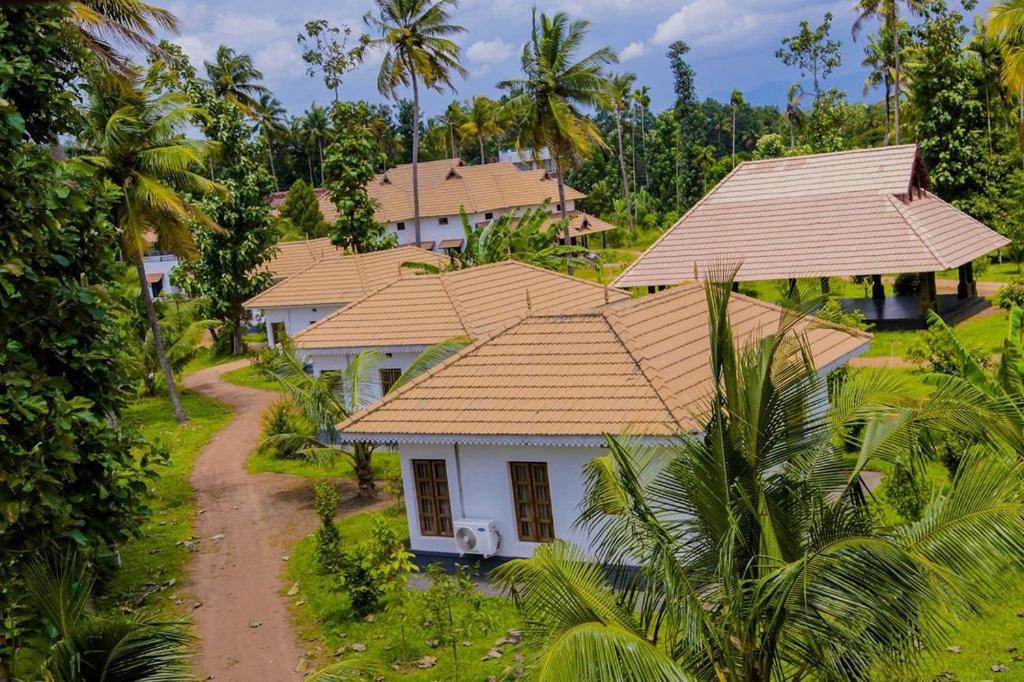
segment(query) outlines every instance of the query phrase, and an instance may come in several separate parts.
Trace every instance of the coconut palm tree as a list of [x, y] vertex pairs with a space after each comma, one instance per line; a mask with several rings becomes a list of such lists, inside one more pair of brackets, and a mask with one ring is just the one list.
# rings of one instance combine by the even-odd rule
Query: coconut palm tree
[[751, 340], [734, 334], [727, 311], [732, 277], [707, 284], [711, 384], [700, 436], [686, 434], [661, 447], [609, 435], [608, 453], [586, 466], [586, 494], [576, 526], [591, 537], [592, 556], [560, 540], [537, 548], [530, 559], [513, 560], [491, 575], [511, 590], [526, 624], [536, 679], [745, 681], [903, 679], [911, 677], [925, 652], [936, 650], [952, 622], [967, 617], [1019, 578], [1024, 540], [1024, 500], [1019, 477], [1024, 471], [1014, 455], [997, 456], [990, 450], [968, 454], [949, 488], [933, 498], [921, 520], [886, 526], [872, 506], [859, 474], [876, 461], [920, 460], [925, 433], [962, 427], [981, 434], [985, 420], [969, 414], [970, 396], [942, 389], [928, 404], [916, 408], [905, 401], [906, 379], [876, 370], [859, 373], [842, 383], [831, 402], [808, 358], [806, 343], [793, 329], [802, 317], [798, 311], [782, 320], [778, 329]]
[[[520, 145], [538, 154], [546, 148], [551, 153], [555, 166], [561, 216], [564, 221], [567, 217], [564, 183], [564, 170], [567, 165], [575, 166], [595, 145], [603, 149], [608, 148], [595, 124], [581, 112], [580, 107], [598, 107], [606, 100], [607, 78], [603, 72], [604, 66], [618, 62], [615, 53], [607, 47], [599, 49], [581, 58], [576, 57], [589, 29], [589, 22], [584, 20], [570, 21], [564, 12], [559, 12], [550, 17], [534, 9], [531, 39], [523, 48], [521, 60], [524, 77], [500, 82], [497, 86], [510, 92], [505, 105], [506, 116], [517, 125], [521, 136]], [[567, 246], [571, 242], [567, 221], [564, 228], [564, 241]]]
[[904, 31], [900, 19], [900, 10], [903, 6], [912, 14], [921, 14], [926, 4], [924, 0], [859, 0], [856, 9], [858, 15], [852, 26], [852, 34], [855, 41], [861, 31], [865, 22], [873, 18], [878, 18], [882, 25], [881, 30], [891, 35], [894, 99], [893, 116], [894, 144], [900, 144], [900, 104], [902, 88], [902, 71], [900, 35]]
[[93, 615], [88, 612], [96, 577], [77, 554], [70, 553], [61, 558], [36, 559], [28, 563], [24, 576], [26, 590], [36, 613], [46, 622], [56, 636], [42, 663], [42, 673], [45, 679], [73, 682], [141, 682], [149, 680], [182, 680], [190, 678], [193, 639], [185, 622], [167, 622], [142, 613], [126, 614]]
[[744, 101], [742, 93], [737, 89], [733, 89], [730, 96], [731, 116], [731, 145], [732, 167], [735, 168], [736, 162], [736, 133], [737, 113], [739, 108], [743, 105]]
[[988, 35], [983, 17], [975, 15], [974, 22], [974, 32], [966, 48], [967, 52], [976, 58], [979, 66], [985, 99], [986, 117], [989, 149], [991, 153], [993, 144], [992, 121], [992, 95], [1000, 93], [1000, 76], [1002, 61], [1002, 56], [999, 42]]
[[642, 148], [644, 186], [648, 187], [648, 158], [646, 142], [646, 118], [651, 102], [649, 86], [644, 85], [637, 89], [634, 93], [633, 98], [640, 111], [641, 150]]
[[210, 86], [216, 95], [234, 103], [248, 116], [256, 118], [261, 98], [265, 95], [270, 95], [270, 90], [258, 82], [263, 79], [263, 73], [255, 68], [251, 55], [236, 52], [233, 48], [221, 45], [218, 49], [212, 62], [203, 61]]
[[399, 86], [411, 87], [413, 95], [412, 145], [412, 183], [415, 241], [422, 242], [418, 176], [420, 109], [420, 85], [441, 92], [448, 88], [455, 90], [451, 80], [454, 73], [465, 77], [468, 72], [460, 64], [460, 48], [451, 37], [465, 31], [463, 27], [451, 22], [450, 11], [458, 6], [458, 0], [375, 0], [376, 14], [369, 12], [364, 16], [364, 22], [377, 33], [377, 37], [364, 37], [363, 50], [381, 50], [384, 54], [378, 76], [378, 88], [382, 95], [397, 99]]
[[273, 139], [287, 130], [286, 111], [280, 101], [268, 92], [262, 94], [254, 113], [258, 128], [266, 140], [271, 172], [275, 182], [275, 191], [280, 189], [276, 172], [274, 160]]
[[461, 102], [454, 100], [447, 107], [443, 118], [448, 130], [451, 153], [451, 158], [457, 158], [459, 155], [459, 149], [456, 140], [456, 132], [466, 121], [466, 111]]
[[138, 86], [127, 93], [123, 86], [101, 78], [90, 84], [88, 106], [84, 112], [86, 125], [79, 139], [81, 149], [74, 162], [86, 165], [119, 189], [110, 216], [120, 232], [122, 253], [126, 261], [135, 266], [159, 364], [162, 369], [176, 418], [183, 423], [186, 419], [166, 354], [150, 286], [146, 280], [143, 256], [150, 249], [153, 237], [160, 249], [188, 258], [196, 252], [189, 224], [197, 224], [208, 229], [220, 229], [201, 209], [191, 197], [226, 191], [223, 187], [192, 171], [202, 167], [214, 146], [211, 142], [185, 139], [183, 132], [204, 112], [189, 104], [185, 95], [174, 93], [157, 96]]
[[318, 155], [320, 172], [319, 185], [317, 185], [315, 178], [311, 178], [311, 183], [318, 187], [323, 185], [323, 165], [324, 161], [323, 150], [325, 143], [328, 143], [331, 134], [330, 127], [330, 121], [325, 108], [313, 104], [305, 113], [300, 123], [302, 136], [307, 147], [312, 155], [314, 151]]
[[881, 86], [883, 90], [883, 104], [885, 124], [884, 145], [888, 145], [890, 141], [890, 117], [893, 70], [891, 63], [892, 51], [883, 41], [887, 34], [883, 29], [880, 34], [871, 36], [865, 49], [865, 55], [861, 65], [869, 70], [863, 85], [863, 93], [866, 97], [872, 89]]
[[[378, 397], [370, 388], [376, 384], [376, 374], [384, 359], [384, 353], [376, 350], [364, 351], [353, 356], [346, 369], [339, 372], [325, 372], [316, 378], [305, 371], [306, 360], [286, 346], [272, 359], [266, 371], [280, 382], [289, 398], [301, 412], [307, 423], [312, 424], [316, 432], [312, 436], [305, 433], [284, 433], [266, 437], [259, 447], [280, 449], [299, 454], [314, 462], [329, 463], [340, 455], [348, 458], [353, 466], [361, 495], [373, 495], [375, 490], [372, 468], [372, 457], [375, 446], [369, 443], [354, 443], [346, 450], [335, 427]], [[455, 338], [435, 344], [421, 353], [389, 389], [393, 391], [450, 356], [470, 342], [464, 338]]]
[[622, 130], [622, 113], [629, 108], [632, 94], [632, 88], [637, 76], [631, 73], [613, 75], [607, 80], [608, 88], [606, 104], [612, 111], [616, 126], [617, 144], [621, 179], [629, 228], [631, 233], [635, 231], [635, 223], [624, 153]]
[[795, 128], [803, 120], [803, 113], [800, 107], [803, 99], [807, 96], [800, 83], [792, 83], [787, 90], [786, 119], [788, 123], [791, 149], [795, 148]]
[[997, 0], [990, 5], [987, 29], [988, 35], [998, 41], [1001, 47], [1003, 58], [1002, 76], [1004, 84], [1012, 91], [1017, 93], [1019, 101], [1018, 116], [1018, 130], [1020, 146], [1024, 150], [1024, 0]]
[[478, 96], [473, 99], [471, 108], [465, 113], [465, 121], [459, 128], [461, 140], [474, 140], [478, 141], [481, 164], [486, 163], [485, 140], [501, 135], [504, 131], [498, 103], [485, 96]]

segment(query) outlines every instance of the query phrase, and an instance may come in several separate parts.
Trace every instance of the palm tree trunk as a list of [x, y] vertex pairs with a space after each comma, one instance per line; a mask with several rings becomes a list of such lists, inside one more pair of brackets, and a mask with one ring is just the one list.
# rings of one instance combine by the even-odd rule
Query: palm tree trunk
[[732, 113], [731, 140], [731, 164], [733, 168], [735, 168], [736, 144], [736, 106], [733, 104]]
[[312, 169], [311, 156], [307, 154], [307, 163], [310, 181], [311, 186], [315, 187], [315, 181]]
[[890, 115], [891, 117], [890, 107], [891, 91], [892, 89], [888, 73], [888, 69], [887, 68], [884, 77], [884, 89], [885, 87], [884, 100], [885, 130], [884, 145], [889, 146], [891, 134], [890, 125]]
[[[556, 169], [560, 211], [560, 217], [564, 224], [564, 242], [567, 246], [571, 244], [571, 234], [569, 224], [567, 218], [567, 210], [565, 196], [565, 189], [560, 155], [552, 150]], [[574, 274], [574, 267], [571, 260], [567, 260], [567, 272], [570, 276]]]
[[183, 409], [176, 387], [174, 375], [166, 356], [162, 335], [151, 292], [146, 277], [143, 259], [141, 254], [135, 254], [134, 259], [140, 282], [141, 293], [144, 302], [154, 341], [157, 358], [163, 372], [175, 417], [178, 423], [186, 423], [188, 419]]
[[795, 140], [794, 125], [792, 117], [787, 117], [789, 126], [790, 145], [790, 149], [793, 149], [795, 146]]
[[632, 174], [632, 186], [635, 190], [637, 186], [637, 166], [636, 143], [636, 124], [635, 107], [630, 107], [631, 121], [631, 152]]
[[454, 135], [454, 131], [453, 127], [451, 123], [449, 123], [450, 140], [451, 152], [451, 158], [456, 158], [457, 153]]
[[322, 144], [322, 140], [318, 139], [318, 147], [320, 167], [320, 186], [322, 187], [324, 183], [324, 165]]
[[894, 137], [895, 145], [900, 145], [900, 106], [901, 84], [901, 68], [898, 19], [894, 9], [892, 16], [892, 29], [894, 48], [894, 74], [895, 78], [894, 89], [895, 96], [894, 119]]
[[353, 448], [354, 465], [360, 496], [367, 497], [371, 497], [375, 495], [376, 489], [372, 471], [372, 457], [373, 451], [372, 446], [366, 443], [356, 443]]
[[275, 191], [279, 191], [279, 184], [276, 172], [274, 161], [274, 157], [273, 153], [272, 144], [269, 134], [264, 133], [266, 134], [268, 149], [268, 154], [270, 163], [270, 167], [274, 181], [275, 187]]
[[414, 234], [417, 245], [422, 242], [418, 176], [419, 134], [420, 107], [418, 81], [415, 69], [410, 65], [409, 71], [411, 75], [413, 94], [412, 146], [412, 183], [414, 218]]
[[645, 105], [641, 105], [641, 137], [644, 173], [644, 186], [649, 188], [649, 163], [646, 144], [646, 130], [645, 125], [646, 113], [646, 109]]
[[628, 221], [631, 234], [635, 232], [635, 227], [627, 172], [624, 157], [621, 121], [621, 113], [618, 107], [616, 107], [615, 117], [617, 134], [617, 138], [619, 162]]
[[486, 164], [483, 135], [478, 138], [479, 144], [479, 148], [481, 161], [481, 165]]

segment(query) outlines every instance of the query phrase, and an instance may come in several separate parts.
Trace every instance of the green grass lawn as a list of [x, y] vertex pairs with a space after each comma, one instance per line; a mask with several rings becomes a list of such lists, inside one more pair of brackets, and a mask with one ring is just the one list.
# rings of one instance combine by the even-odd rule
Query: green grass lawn
[[[303, 459], [279, 458], [271, 452], [257, 451], [247, 461], [247, 470], [251, 473], [263, 473], [267, 472], [316, 478], [349, 478], [354, 476], [354, 471], [348, 459], [340, 456], [330, 465], [320, 465]], [[398, 477], [399, 465], [398, 454], [393, 452], [376, 452], [373, 457], [372, 468], [375, 478], [379, 480], [391, 477]]]
[[212, 348], [202, 348], [197, 351], [195, 356], [186, 364], [182, 373], [184, 375], [190, 374], [200, 370], [235, 360], [238, 357], [230, 356], [221, 356], [215, 355]]
[[[1006, 282], [1024, 274], [1021, 270], [1024, 269], [1024, 267], [1004, 257], [1004, 263], [992, 263], [983, 272], [979, 273], [975, 270], [975, 279], [978, 281], [997, 282]], [[944, 279], [958, 279], [958, 269], [953, 269], [937, 273], [937, 277]]]
[[[996, 313], [982, 317], [973, 317], [953, 326], [961, 340], [989, 355], [999, 352], [1006, 333], [1008, 315], [1007, 311], [1000, 309]], [[909, 330], [907, 331], [888, 331], [874, 332], [871, 345], [864, 357], [892, 356], [905, 357], [915, 338], [920, 335], [920, 330]]]
[[253, 366], [249, 365], [244, 367], [226, 372], [222, 375], [222, 379], [230, 383], [251, 388], [274, 391], [281, 391], [282, 387], [278, 381], [264, 378]]
[[[183, 390], [180, 396], [190, 421], [183, 426], [176, 423], [168, 399], [164, 396], [140, 399], [124, 413], [124, 422], [138, 424], [147, 439], [161, 442], [170, 452], [170, 463], [159, 471], [160, 477], [151, 484], [151, 498], [149, 503], [153, 513], [142, 525], [140, 537], [120, 548], [122, 566], [107, 585], [100, 605], [109, 607], [126, 604], [134, 606], [136, 601], [144, 597], [147, 584], [161, 585], [172, 579], [180, 586], [190, 554], [181, 543], [191, 538], [195, 508], [192, 490], [188, 478], [197, 453], [231, 418], [231, 410], [220, 403]], [[142, 603], [170, 616], [179, 611], [171, 600], [179, 588], [172, 586], [146, 597]]]
[[[383, 667], [385, 680], [450, 680], [455, 678], [452, 652], [449, 646], [431, 647], [427, 643], [431, 636], [418, 619], [409, 615], [418, 613], [417, 603], [422, 594], [411, 589], [407, 596], [414, 602], [405, 614], [380, 610], [369, 619], [352, 618], [348, 596], [337, 587], [333, 577], [319, 574], [314, 556], [315, 538], [312, 534], [301, 541], [292, 553], [287, 568], [288, 584], [298, 583], [298, 593], [293, 598], [293, 610], [303, 641], [313, 643], [320, 663], [350, 659], [374, 662]], [[506, 668], [515, 667], [514, 651], [506, 648], [502, 658], [485, 661], [480, 660], [508, 629], [519, 627], [518, 615], [510, 601], [498, 598], [483, 598], [481, 613], [489, 622], [483, 629], [469, 633], [458, 645], [459, 675], [462, 680], [486, 680], [490, 675], [504, 680]], [[402, 538], [407, 538], [406, 516], [400, 506], [386, 511], [360, 514], [338, 522], [343, 546], [369, 536], [373, 518], [383, 518]], [[416, 668], [416, 662], [425, 656], [436, 657], [436, 666], [426, 669]], [[358, 653], [351, 649], [352, 644], [365, 644], [366, 652]], [[342, 646], [345, 651], [334, 656]]]

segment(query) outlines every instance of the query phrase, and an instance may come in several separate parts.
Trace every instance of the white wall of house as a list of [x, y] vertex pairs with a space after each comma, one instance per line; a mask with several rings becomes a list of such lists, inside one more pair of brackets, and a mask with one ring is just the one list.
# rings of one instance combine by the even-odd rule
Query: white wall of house
[[529, 557], [539, 543], [519, 540], [512, 491], [509, 462], [545, 462], [547, 466], [555, 533], [556, 538], [567, 540], [586, 548], [589, 542], [585, 534], [572, 527], [578, 517], [584, 490], [583, 468], [592, 459], [605, 453], [605, 449], [590, 447], [402, 444], [399, 449], [411, 548], [420, 552], [457, 553], [454, 537], [424, 536], [421, 531], [412, 461], [418, 459], [445, 460], [453, 519], [494, 520], [502, 539], [498, 557]]
[[[440, 252], [440, 242], [447, 239], [465, 239], [460, 214], [441, 217], [421, 217], [421, 241], [434, 241], [434, 251]], [[399, 222], [391, 222], [386, 225], [386, 232], [396, 235], [399, 245], [415, 243], [415, 226], [413, 218]], [[510, 209], [498, 209], [493, 211], [469, 214], [471, 224], [475, 225], [495, 219], [513, 210], [519, 214], [522, 210]], [[571, 211], [575, 209], [573, 200], [566, 201], [567, 211]], [[556, 203], [552, 203], [551, 208], [553, 213], [561, 212]], [[490, 212], [491, 218], [487, 217]]]
[[298, 307], [277, 307], [260, 309], [266, 329], [268, 341], [268, 345], [276, 345], [278, 340], [274, 337], [273, 327], [275, 323], [284, 323], [286, 332], [289, 336], [293, 336], [307, 327], [326, 316], [340, 309], [346, 304], [338, 304]]
[[160, 295], [177, 293], [179, 290], [171, 284], [170, 277], [170, 272], [180, 264], [178, 257], [172, 254], [151, 253], [143, 257], [144, 269], [147, 275], [154, 274], [162, 274], [161, 286], [159, 287]]
[[[396, 369], [399, 373], [403, 373], [408, 369], [425, 347], [393, 347], [389, 348], [377, 349], [384, 353], [383, 359], [372, 374], [368, 383], [363, 389], [366, 403], [374, 402], [382, 397], [380, 378], [380, 369]], [[298, 349], [312, 368], [312, 376], [320, 376], [324, 371], [343, 370], [347, 368], [353, 357], [365, 348], [357, 349], [342, 349], [327, 352], [321, 351], [311, 352]]]

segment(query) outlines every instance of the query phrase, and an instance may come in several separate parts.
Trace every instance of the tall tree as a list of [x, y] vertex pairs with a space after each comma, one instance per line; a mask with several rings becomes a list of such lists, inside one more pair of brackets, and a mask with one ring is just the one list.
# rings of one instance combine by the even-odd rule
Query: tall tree
[[[968, 453], [950, 487], [935, 495], [920, 521], [883, 522], [862, 486], [860, 473], [874, 462], [914, 462], [920, 471], [928, 435], [964, 428], [983, 435], [992, 411], [975, 411], [971, 391], [938, 391], [935, 402], [916, 409], [906, 403], [904, 380], [882, 372], [860, 373], [839, 385], [832, 403], [794, 330], [802, 314], [797, 312], [757, 340], [741, 339], [729, 321], [729, 281], [707, 283], [710, 384], [701, 437], [686, 436], [660, 447], [609, 435], [608, 453], [586, 466], [586, 490], [576, 527], [590, 537], [591, 553], [559, 540], [538, 547], [531, 558], [510, 561], [491, 575], [513, 592], [534, 647], [527, 663], [544, 679], [764, 682], [788, 679], [854, 680], [914, 677], [931, 651], [946, 643], [950, 622], [970, 617], [1020, 579], [1024, 546], [1024, 496], [1018, 479], [1024, 471], [1015, 457], [997, 456], [992, 441]], [[859, 453], [855, 466], [847, 465], [850, 450]]]
[[789, 131], [790, 145], [790, 149], [795, 148], [795, 129], [801, 122], [803, 118], [803, 113], [800, 107], [805, 94], [802, 86], [798, 83], [792, 83], [787, 90], [786, 117]]
[[286, 131], [286, 112], [280, 101], [268, 92], [262, 94], [254, 113], [258, 128], [264, 137], [267, 147], [271, 173], [274, 179], [275, 191], [280, 188], [274, 162], [273, 139]]
[[440, 92], [447, 88], [455, 89], [451, 81], [453, 74], [468, 75], [460, 62], [460, 48], [451, 37], [466, 31], [463, 27], [451, 22], [450, 11], [458, 6], [458, 0], [375, 0], [376, 14], [368, 11], [363, 21], [377, 33], [377, 37], [363, 37], [364, 49], [382, 49], [384, 53], [378, 77], [378, 88], [382, 95], [396, 99], [399, 86], [411, 87], [413, 95], [412, 118], [412, 182], [415, 241], [422, 242], [418, 170], [420, 122], [420, 85]]
[[126, 329], [118, 321], [128, 303], [112, 285], [125, 272], [117, 257], [118, 230], [109, 218], [119, 195], [102, 179], [56, 159], [49, 145], [58, 136], [78, 133], [81, 75], [91, 62], [83, 43], [66, 38], [71, 7], [51, 2], [33, 6], [0, 6], [0, 144], [0, 181], [3, 222], [0, 239], [0, 443], [0, 682], [10, 682], [12, 662], [21, 647], [46, 641], [47, 633], [25, 591], [24, 565], [41, 551], [76, 546], [96, 563], [113, 568], [115, 550], [142, 528], [149, 486], [159, 460], [123, 426], [121, 414], [126, 404]]
[[671, 148], [675, 157], [673, 186], [675, 210], [681, 213], [694, 204], [704, 193], [705, 181], [698, 171], [697, 164], [698, 148], [706, 144], [706, 127], [705, 118], [697, 99], [695, 84], [695, 73], [692, 67], [685, 59], [690, 50], [689, 46], [680, 40], [669, 45], [667, 54], [673, 76], [673, 89], [675, 96], [673, 111], [676, 123], [676, 139]]
[[502, 125], [498, 103], [485, 96], [478, 96], [473, 99], [471, 108], [465, 112], [465, 121], [459, 128], [460, 137], [465, 140], [476, 140], [479, 146], [480, 164], [486, 163], [485, 141], [502, 134], [504, 130]]
[[865, 55], [861, 65], [869, 70], [863, 85], [863, 92], [865, 96], [875, 87], [882, 86], [883, 90], [884, 136], [884, 144], [888, 145], [890, 141], [891, 103], [892, 87], [894, 70], [892, 62], [891, 37], [883, 26], [878, 35], [870, 36], [865, 51]]
[[335, 103], [339, 100], [339, 91], [343, 76], [358, 64], [358, 48], [347, 48], [347, 39], [351, 32], [351, 27], [344, 25], [340, 27], [331, 25], [323, 18], [306, 21], [303, 33], [298, 34], [297, 42], [303, 49], [302, 59], [307, 65], [307, 75], [313, 77], [319, 71], [327, 88], [333, 91]]
[[995, 39], [988, 35], [983, 17], [975, 15], [974, 24], [974, 31], [966, 49], [977, 60], [984, 97], [989, 152], [993, 152], [992, 103], [993, 97], [999, 97], [1002, 93], [1000, 79], [1003, 61], [999, 42]]
[[735, 169], [736, 161], [736, 142], [737, 120], [737, 114], [739, 109], [744, 103], [742, 92], [737, 89], [733, 89], [730, 96], [731, 120], [731, 165]]
[[467, 115], [466, 111], [462, 104], [458, 100], [454, 100], [448, 106], [445, 111], [444, 118], [444, 123], [448, 130], [451, 158], [457, 158], [459, 155], [459, 149], [456, 139], [456, 133], [466, 121]]
[[176, 417], [180, 423], [186, 421], [171, 368], [166, 359], [161, 331], [145, 270], [143, 258], [153, 237], [160, 248], [188, 259], [197, 253], [189, 224], [197, 224], [206, 229], [219, 229], [215, 222], [189, 196], [223, 192], [225, 188], [190, 170], [202, 167], [214, 146], [210, 142], [185, 139], [183, 133], [193, 120], [203, 116], [205, 112], [191, 104], [180, 94], [157, 95], [149, 91], [136, 76], [136, 88], [127, 92], [122, 85], [100, 78], [91, 84], [86, 119], [86, 127], [79, 140], [83, 152], [75, 161], [93, 167], [98, 174], [119, 188], [119, 199], [114, 206], [113, 219], [121, 235], [121, 246], [126, 261], [133, 264], [138, 273], [141, 291], [158, 356]]
[[256, 69], [250, 55], [236, 52], [233, 48], [221, 45], [218, 49], [212, 62], [205, 60], [204, 65], [210, 86], [217, 97], [224, 98], [236, 105], [247, 115], [255, 118], [260, 105], [260, 98], [271, 93], [266, 87], [259, 83], [263, 78], [262, 72]]
[[622, 129], [622, 114], [629, 109], [632, 93], [632, 87], [636, 78], [635, 74], [626, 73], [612, 76], [608, 82], [607, 104], [612, 110], [615, 120], [619, 163], [623, 193], [629, 227], [631, 233], [635, 231], [635, 218], [625, 160]]
[[289, 189], [281, 206], [279, 214], [281, 218], [290, 222], [292, 227], [308, 239], [323, 236], [325, 232], [324, 218], [320, 210], [318, 201], [312, 187], [302, 179], [297, 179]]
[[[605, 96], [608, 82], [602, 68], [618, 61], [615, 53], [607, 47], [598, 49], [581, 58], [576, 57], [589, 30], [589, 22], [584, 20], [571, 21], [563, 11], [550, 17], [534, 10], [530, 41], [523, 48], [521, 63], [524, 77], [500, 82], [499, 87], [510, 91], [504, 107], [520, 132], [520, 144], [536, 154], [547, 148], [555, 163], [561, 218], [566, 221], [567, 211], [565, 197], [564, 170], [567, 165], [575, 166], [593, 146], [608, 149], [598, 129], [579, 107], [599, 107]], [[571, 240], [567, 220], [564, 229], [564, 241], [567, 246]]]
[[911, 14], [919, 14], [925, 7], [927, 0], [859, 0], [856, 9], [858, 15], [852, 26], [852, 33], [855, 40], [866, 22], [872, 18], [877, 18], [892, 37], [894, 84], [893, 128], [895, 144], [900, 144], [901, 125], [900, 120], [902, 81], [901, 40], [902, 28], [900, 20], [900, 9], [905, 6]]
[[318, 160], [319, 178], [311, 177], [311, 183], [323, 185], [324, 179], [324, 148], [329, 142], [331, 133], [330, 122], [326, 109], [313, 104], [302, 118], [300, 125], [305, 144], [310, 151], [311, 156], [315, 155]]
[[640, 121], [641, 143], [643, 166], [644, 171], [643, 176], [645, 188], [649, 185], [647, 171], [649, 162], [647, 152], [647, 126], [646, 122], [651, 102], [649, 86], [644, 85], [637, 89], [632, 97], [640, 111]]
[[782, 43], [783, 47], [776, 51], [776, 57], [788, 66], [797, 66], [803, 76], [809, 73], [812, 80], [815, 101], [820, 98], [820, 82], [826, 79], [837, 68], [841, 65], [841, 46], [839, 42], [829, 38], [833, 15], [827, 11], [822, 22], [816, 29], [811, 29], [807, 20], [800, 21], [800, 30], [798, 34], [783, 38]]

